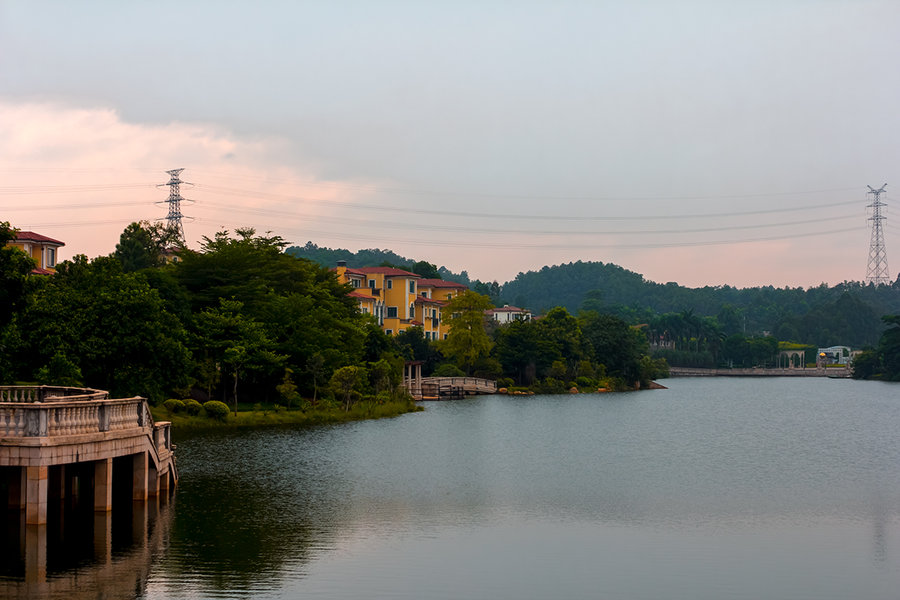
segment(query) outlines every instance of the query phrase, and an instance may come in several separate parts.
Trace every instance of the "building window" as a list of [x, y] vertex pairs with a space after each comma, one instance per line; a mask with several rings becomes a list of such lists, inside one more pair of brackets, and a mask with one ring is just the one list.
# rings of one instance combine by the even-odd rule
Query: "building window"
[[451, 300], [453, 296], [452, 293], [448, 293], [447, 296], [447, 300]]
[[393, 330], [391, 329], [386, 329], [385, 332], [386, 335], [393, 335]]
[[46, 256], [45, 267], [55, 267], [56, 263], [56, 248], [46, 248]]
[[410, 280], [409, 283], [409, 293], [411, 294], [415, 294], [416, 292], [416, 284], [415, 280]]
[[364, 314], [368, 314], [369, 310], [368, 311], [368, 307], [364, 306], [362, 307], [361, 308], [361, 312]]
[[422, 291], [420, 295], [427, 298], [428, 296], [428, 295], [427, 291]]
[[376, 280], [374, 279], [369, 279], [368, 282], [368, 287], [371, 289], [375, 289], [376, 285]]
[[359, 288], [360, 286], [360, 282], [358, 279], [354, 279], [350, 281], [353, 288]]
[[392, 289], [392, 285], [393, 281], [391, 280], [387, 280], [386, 283], [386, 288], [388, 289]]
[[397, 318], [398, 308], [395, 306], [388, 306], [387, 309], [387, 318]]

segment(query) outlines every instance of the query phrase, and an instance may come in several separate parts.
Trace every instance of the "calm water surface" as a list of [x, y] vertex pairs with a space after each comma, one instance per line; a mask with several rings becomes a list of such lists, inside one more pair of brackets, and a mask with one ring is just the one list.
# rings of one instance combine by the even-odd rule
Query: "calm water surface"
[[825, 379], [667, 379], [668, 390], [623, 394], [513, 398], [498, 396], [428, 404], [426, 412], [393, 419], [314, 429], [267, 429], [238, 435], [219, 433], [177, 438], [181, 481], [173, 502], [155, 523], [145, 570], [132, 595], [153, 600], [208, 598], [505, 598], [716, 599], [731, 598], [888, 599], [900, 595], [900, 385]]

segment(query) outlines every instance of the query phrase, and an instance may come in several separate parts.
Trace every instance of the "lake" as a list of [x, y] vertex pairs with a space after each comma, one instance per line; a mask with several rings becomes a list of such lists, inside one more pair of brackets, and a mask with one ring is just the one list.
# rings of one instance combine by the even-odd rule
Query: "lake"
[[[532, 599], [559, 598], [664, 599], [895, 599], [900, 589], [900, 385], [819, 378], [683, 378], [662, 381], [671, 389], [600, 395], [491, 396], [426, 404], [426, 411], [391, 419], [309, 429], [280, 428], [176, 436], [181, 482], [171, 503], [112, 520], [108, 543], [98, 545], [97, 526], [65, 541], [65, 552], [48, 548], [47, 584], [29, 589], [47, 597], [135, 597], [151, 599], [237, 598]], [[22, 587], [24, 575], [9, 567], [0, 579]]]

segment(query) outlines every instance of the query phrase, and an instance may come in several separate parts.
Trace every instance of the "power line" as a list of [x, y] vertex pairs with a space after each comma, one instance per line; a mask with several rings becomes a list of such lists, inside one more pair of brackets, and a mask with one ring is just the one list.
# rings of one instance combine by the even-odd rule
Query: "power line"
[[[792, 227], [811, 224], [852, 219], [854, 215], [846, 214], [837, 216], [762, 224], [747, 224], [688, 229], [681, 228], [673, 229], [647, 229], [643, 230], [627, 229], [581, 231], [565, 230], [538, 230], [485, 228], [468, 226], [457, 226], [433, 223], [415, 224], [414, 227], [419, 230], [472, 233], [484, 233], [494, 235], [514, 234], [537, 235], [643, 235], [666, 234], [690, 234], [734, 230], [760, 229], [778, 227]], [[312, 219], [322, 222], [370, 226], [376, 226], [380, 228], [407, 229], [411, 226], [407, 223], [338, 217], [259, 208], [252, 208], [218, 204], [214, 208], [268, 217], [273, 216], [298, 219]], [[197, 208], [207, 209], [206, 202], [198, 202]]]
[[722, 213], [698, 213], [633, 217], [610, 216], [542, 215], [538, 214], [492, 213], [400, 207], [371, 204], [302, 198], [295, 195], [278, 194], [228, 188], [203, 184], [197, 184], [196, 188], [214, 191], [222, 194], [239, 196], [244, 198], [271, 199], [279, 199], [285, 201], [301, 201], [337, 207], [435, 216], [489, 219], [501, 219], [507, 221], [518, 219], [527, 220], [583, 222], [584, 221], [619, 221], [661, 219], [695, 219], [774, 214], [853, 205], [853, 201], [846, 201], [802, 207], [797, 206]]

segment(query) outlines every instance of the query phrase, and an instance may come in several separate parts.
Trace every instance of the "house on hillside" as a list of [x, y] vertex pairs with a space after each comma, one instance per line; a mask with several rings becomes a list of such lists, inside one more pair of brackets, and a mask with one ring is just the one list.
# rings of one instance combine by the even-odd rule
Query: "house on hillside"
[[501, 324], [505, 324], [515, 321], [528, 321], [532, 319], [532, 313], [526, 309], [508, 305], [499, 308], [495, 308], [485, 311], [485, 316]]
[[454, 298], [469, 288], [463, 284], [439, 279], [419, 279], [418, 284], [419, 298], [417, 298], [417, 319], [427, 322], [428, 318], [432, 319], [431, 328], [431, 338], [426, 328], [426, 339], [446, 339], [449, 333], [449, 325], [445, 319], [450, 316], [445, 314], [441, 310]]
[[369, 267], [349, 268], [342, 259], [334, 270], [340, 282], [350, 285], [353, 289], [349, 295], [357, 301], [361, 313], [373, 315], [386, 334], [393, 335], [415, 326], [421, 327], [425, 338], [431, 340], [445, 339], [450, 331], [444, 320], [443, 310], [449, 301], [468, 288], [463, 284], [435, 279], [424, 279], [415, 273], [391, 267]]
[[31, 272], [34, 274], [49, 275], [54, 273], [58, 260], [58, 248], [65, 246], [64, 242], [30, 231], [19, 231], [9, 245], [20, 249], [33, 259], [37, 263], [37, 267]]

